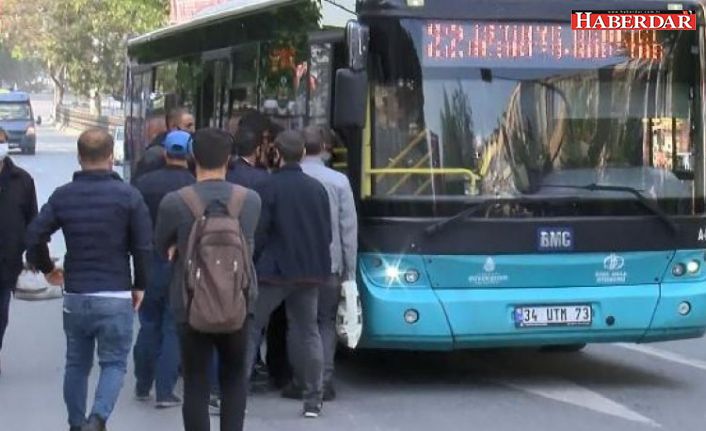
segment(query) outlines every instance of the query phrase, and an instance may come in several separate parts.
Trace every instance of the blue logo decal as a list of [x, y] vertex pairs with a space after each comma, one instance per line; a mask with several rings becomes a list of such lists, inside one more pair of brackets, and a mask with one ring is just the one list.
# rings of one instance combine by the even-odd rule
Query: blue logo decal
[[574, 249], [574, 237], [572, 228], [564, 227], [543, 227], [537, 229], [538, 250], [547, 252], [556, 251], [569, 251]]

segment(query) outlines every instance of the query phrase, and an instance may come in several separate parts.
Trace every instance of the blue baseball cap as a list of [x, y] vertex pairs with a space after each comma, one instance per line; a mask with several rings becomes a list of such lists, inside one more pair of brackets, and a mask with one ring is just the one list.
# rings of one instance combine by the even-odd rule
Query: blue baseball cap
[[180, 158], [185, 158], [192, 150], [192, 135], [183, 131], [173, 131], [168, 133], [164, 141], [165, 152], [171, 157]]

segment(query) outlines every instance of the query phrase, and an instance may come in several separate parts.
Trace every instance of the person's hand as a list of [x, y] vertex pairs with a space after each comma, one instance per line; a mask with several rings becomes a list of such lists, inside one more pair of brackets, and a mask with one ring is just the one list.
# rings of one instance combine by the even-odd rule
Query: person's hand
[[143, 301], [144, 297], [144, 291], [140, 290], [132, 290], [132, 299], [133, 307], [135, 311], [139, 311], [139, 309]]
[[54, 268], [49, 274], [45, 274], [45, 278], [48, 283], [53, 286], [60, 286], [64, 284], [64, 271], [59, 268]]
[[176, 257], [177, 248], [176, 245], [173, 245], [168, 249], [167, 253], [168, 259], [170, 262], [174, 262]]

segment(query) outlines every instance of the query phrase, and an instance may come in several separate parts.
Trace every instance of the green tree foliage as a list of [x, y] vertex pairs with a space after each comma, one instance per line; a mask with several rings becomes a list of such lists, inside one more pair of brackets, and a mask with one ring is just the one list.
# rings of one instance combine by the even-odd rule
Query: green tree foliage
[[111, 94], [119, 98], [122, 94], [124, 79], [125, 45], [129, 37], [157, 28], [165, 23], [168, 10], [168, 0], [6, 0], [4, 5], [6, 36], [6, 42], [12, 47], [14, 56], [36, 58], [44, 64], [61, 94], [67, 87], [81, 95], [91, 97], [96, 101], [95, 105], [99, 108], [100, 94]]
[[261, 90], [266, 97], [274, 97], [285, 100], [293, 97], [293, 81], [297, 66], [307, 59], [309, 55], [307, 48], [308, 32], [318, 29], [318, 24], [321, 17], [321, 0], [315, 0], [299, 5], [295, 8], [283, 8], [273, 11], [271, 19], [277, 24], [269, 42], [263, 45], [268, 55], [262, 57], [261, 68], [264, 72], [261, 81]]
[[475, 159], [473, 158], [474, 142], [475, 142], [473, 130], [472, 111], [469, 99], [459, 82], [459, 87], [453, 92], [450, 98], [445, 88], [444, 91], [444, 101], [443, 110], [441, 113], [442, 135], [444, 150], [444, 165], [451, 167], [463, 167], [473, 169], [475, 168]]
[[39, 90], [43, 89], [41, 83], [37, 82], [37, 78], [41, 78], [41, 65], [33, 60], [20, 60], [13, 58], [11, 54], [0, 43], [0, 87], [3, 85], [9, 87], [16, 84], [22, 89]]

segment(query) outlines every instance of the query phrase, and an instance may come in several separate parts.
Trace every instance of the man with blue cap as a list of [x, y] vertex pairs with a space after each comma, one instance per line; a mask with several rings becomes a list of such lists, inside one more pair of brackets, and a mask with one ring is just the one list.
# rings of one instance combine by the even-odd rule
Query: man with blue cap
[[[181, 405], [181, 399], [174, 394], [174, 389], [178, 376], [180, 354], [177, 330], [169, 305], [167, 295], [172, 273], [171, 264], [154, 252], [151, 277], [139, 315], [141, 325], [134, 350], [135, 374], [137, 381], [135, 391], [136, 398], [141, 401], [149, 401], [152, 385], [155, 384], [156, 408], [175, 407]], [[141, 193], [148, 207], [153, 225], [156, 221], [160, 203], [167, 194], [193, 184], [195, 179], [188, 168], [188, 158], [191, 153], [192, 137], [190, 133], [178, 130], [167, 134], [164, 141], [165, 166], [159, 169], [145, 174], [136, 180], [135, 186]]]

